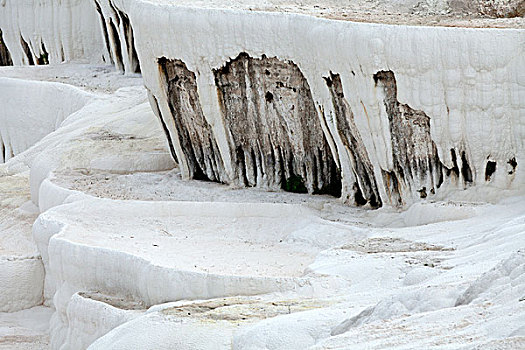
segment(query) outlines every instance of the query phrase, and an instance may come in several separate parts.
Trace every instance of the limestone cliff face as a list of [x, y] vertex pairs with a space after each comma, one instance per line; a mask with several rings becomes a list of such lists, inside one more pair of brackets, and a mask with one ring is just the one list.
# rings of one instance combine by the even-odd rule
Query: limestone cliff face
[[185, 160], [192, 179], [224, 182], [224, 168], [217, 145], [210, 126], [204, 117], [197, 90], [195, 74], [187, 69], [186, 65], [181, 60], [169, 60], [162, 58], [159, 61], [160, 68], [165, 76], [166, 90], [172, 119], [177, 131], [178, 141], [183, 152]]
[[243, 53], [214, 72], [221, 110], [230, 139], [229, 144], [234, 165], [233, 183], [245, 186], [257, 186], [274, 190], [281, 188], [312, 193], [331, 193], [338, 194], [340, 190], [340, 175], [324, 133], [313, 101], [308, 83], [298, 67], [292, 62], [267, 57], [253, 58]]

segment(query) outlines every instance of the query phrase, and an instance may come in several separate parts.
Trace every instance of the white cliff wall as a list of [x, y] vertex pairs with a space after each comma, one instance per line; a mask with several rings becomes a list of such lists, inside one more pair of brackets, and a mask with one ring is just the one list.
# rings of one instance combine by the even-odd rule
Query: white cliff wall
[[[97, 61], [102, 55], [118, 69], [127, 73], [142, 72], [153, 110], [160, 117], [174, 156], [180, 164], [186, 178], [208, 179], [238, 186], [255, 186], [274, 190], [280, 188], [338, 195], [347, 203], [375, 207], [383, 205], [405, 205], [426, 197], [445, 198], [451, 190], [477, 189], [469, 192], [479, 199], [489, 200], [506, 193], [524, 190], [525, 176], [522, 170], [525, 114], [525, 31], [517, 29], [482, 29], [398, 26], [329, 20], [289, 13], [272, 13], [183, 7], [168, 1], [118, 0], [70, 0], [58, 6], [52, 1], [36, 4], [29, 0], [18, 2], [3, 0], [0, 10], [0, 27], [14, 64], [27, 63], [20, 35], [38, 59], [40, 43], [44, 43], [51, 63], [62, 61], [61, 48], [67, 47], [68, 57], [82, 57]], [[245, 136], [238, 130], [248, 130]]]
[[[215, 140], [224, 165], [223, 182], [236, 184], [236, 168], [240, 164], [233, 161], [235, 144], [230, 130], [225, 122], [214, 72], [243, 52], [254, 58], [268, 57], [293, 62], [305, 77], [328, 143], [342, 172], [343, 199], [349, 202], [356, 201], [355, 184], [366, 187], [359, 178], [355, 160], [339, 131], [333, 99], [326, 79], [332, 73], [339, 75], [345, 102], [353, 115], [353, 120], [373, 168], [373, 175], [383, 204], [407, 204], [422, 197], [447, 193], [447, 189], [472, 187], [487, 188], [486, 197], [504, 189], [519, 190], [524, 188], [525, 177], [520, 164], [524, 161], [523, 144], [525, 137], [525, 34], [524, 30], [397, 26], [325, 20], [301, 15], [187, 8], [165, 3], [135, 0], [114, 0], [112, 5], [128, 15], [135, 34], [135, 43], [145, 83], [152, 95], [153, 106], [162, 116], [177, 155], [187, 177], [191, 177], [192, 172], [176, 122], [178, 118], [168, 100], [169, 88], [163, 72], [159, 70], [159, 58], [180, 60], [195, 76], [200, 106]], [[412, 130], [407, 134], [393, 135], [396, 120], [403, 120]], [[415, 151], [398, 150], [420, 142]], [[395, 159], [402, 153], [411, 159]], [[430, 122], [429, 128], [420, 125]], [[431, 175], [415, 174], [422, 171]]]

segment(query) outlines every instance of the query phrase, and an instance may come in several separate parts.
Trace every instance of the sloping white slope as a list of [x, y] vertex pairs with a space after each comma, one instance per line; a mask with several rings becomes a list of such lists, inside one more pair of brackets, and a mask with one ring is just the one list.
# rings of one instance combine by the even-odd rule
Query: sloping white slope
[[43, 82], [6, 78], [0, 78], [0, 104], [3, 110], [0, 114], [0, 163], [4, 162], [28, 149], [47, 135], [56, 130], [67, 117], [83, 107], [96, 97], [94, 95], [69, 85], [51, 82]]

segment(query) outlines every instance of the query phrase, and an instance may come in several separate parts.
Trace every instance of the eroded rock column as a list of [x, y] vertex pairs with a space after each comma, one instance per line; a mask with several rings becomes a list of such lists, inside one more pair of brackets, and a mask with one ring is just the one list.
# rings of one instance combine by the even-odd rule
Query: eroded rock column
[[214, 71], [224, 121], [231, 138], [231, 155], [234, 166], [234, 182], [244, 186], [254, 186], [272, 189], [282, 189], [295, 192], [326, 193], [339, 196], [341, 190], [340, 175], [329, 146], [322, 129], [308, 83], [296, 64], [290, 61], [283, 61], [276, 58], [253, 58], [242, 52], [238, 57], [228, 62], [221, 68]]
[[169, 107], [173, 118], [181, 148], [188, 165], [189, 176], [193, 179], [205, 180], [228, 183], [222, 159], [210, 125], [204, 117], [199, 99], [195, 74], [189, 70], [182, 61], [173, 59], [159, 58], [159, 64], [161, 71], [165, 78], [166, 88]]
[[403, 198], [417, 197], [417, 192], [422, 199], [433, 193], [443, 184], [443, 167], [439, 159], [436, 145], [431, 138], [430, 129], [430, 119], [423, 111], [415, 110], [408, 105], [400, 103], [397, 99], [397, 86], [393, 71], [380, 71], [374, 75], [375, 85], [383, 91], [384, 103], [389, 122], [392, 145], [393, 168], [389, 171], [383, 170], [383, 180], [392, 205], [401, 205], [405, 202]]
[[370, 161], [367, 151], [360, 134], [354, 121], [354, 116], [351, 109], [345, 98], [341, 81], [340, 75], [331, 73], [329, 77], [325, 78], [326, 82], [331, 94], [335, 113], [338, 133], [347, 152], [350, 158], [353, 174], [345, 175], [353, 181], [351, 199], [355, 205], [364, 205], [368, 204], [373, 208], [381, 207], [382, 203], [374, 174], [374, 168]]

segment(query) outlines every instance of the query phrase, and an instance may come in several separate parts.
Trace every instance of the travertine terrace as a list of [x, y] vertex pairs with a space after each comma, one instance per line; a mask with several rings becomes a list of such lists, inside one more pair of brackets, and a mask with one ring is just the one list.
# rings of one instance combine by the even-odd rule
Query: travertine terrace
[[0, 0], [0, 349], [445, 349], [516, 349], [525, 347], [525, 191], [525, 2], [518, 0], [374, 0], [370, 1], [208, 0]]

